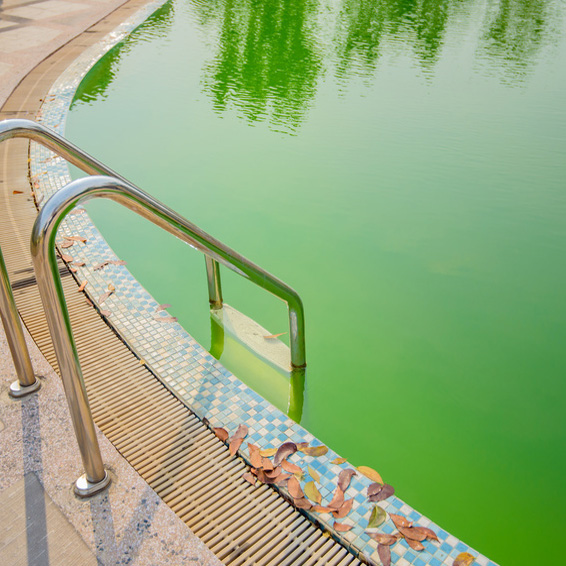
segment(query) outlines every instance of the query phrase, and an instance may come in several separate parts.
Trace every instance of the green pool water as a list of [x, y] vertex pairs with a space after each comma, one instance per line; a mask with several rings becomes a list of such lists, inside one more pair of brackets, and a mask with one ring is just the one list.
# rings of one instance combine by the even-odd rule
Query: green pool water
[[[564, 563], [566, 431], [566, 11], [565, 2], [536, 0], [326, 0], [200, 0], [169, 2], [94, 67], [80, 87], [66, 127], [67, 137], [215, 236], [290, 284], [301, 294], [306, 308], [308, 369], [303, 425], [356, 465], [374, 466], [408, 503], [497, 562], [514, 566]], [[114, 249], [140, 281], [208, 349], [212, 339], [203, 256], [111, 203], [93, 202], [88, 211]], [[288, 331], [285, 305], [234, 274], [222, 270], [225, 300], [275, 333]], [[236, 373], [246, 382], [246, 366], [239, 363]]]

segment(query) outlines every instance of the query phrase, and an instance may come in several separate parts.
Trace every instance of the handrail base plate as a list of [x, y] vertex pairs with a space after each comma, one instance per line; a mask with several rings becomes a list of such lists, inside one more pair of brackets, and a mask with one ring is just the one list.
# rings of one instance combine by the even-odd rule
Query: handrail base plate
[[107, 470], [105, 470], [105, 476], [101, 481], [93, 483], [88, 480], [86, 474], [84, 474], [77, 479], [75, 483], [74, 491], [76, 495], [82, 498], [90, 497], [103, 490], [111, 483], [111, 477]]
[[14, 398], [21, 398], [35, 392], [40, 389], [41, 385], [40, 379], [36, 375], [36, 379], [34, 383], [28, 386], [22, 386], [18, 380], [14, 381], [10, 386], [9, 391], [10, 396]]

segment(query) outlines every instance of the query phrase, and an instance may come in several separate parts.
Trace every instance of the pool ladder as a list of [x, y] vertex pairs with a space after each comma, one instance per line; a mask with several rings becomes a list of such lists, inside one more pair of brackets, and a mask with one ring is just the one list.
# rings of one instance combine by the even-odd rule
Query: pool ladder
[[[277, 278], [211, 236], [110, 169], [53, 131], [33, 121], [21, 119], [0, 121], [0, 142], [15, 138], [25, 138], [40, 144], [92, 176], [72, 181], [49, 198], [42, 207], [32, 228], [31, 249], [34, 269], [58, 363], [85, 472], [75, 483], [75, 492], [83, 498], [97, 493], [109, 484], [110, 478], [103, 465], [59, 272], [55, 247], [55, 237], [60, 224], [76, 205], [94, 198], [106, 198], [116, 202], [145, 218], [205, 254], [210, 306], [214, 309], [221, 309], [223, 302], [220, 274], [220, 263], [281, 299], [288, 304], [289, 319], [291, 369], [301, 373], [306, 366], [303, 304], [296, 291]], [[18, 378], [10, 387], [10, 394], [16, 398], [38, 390], [41, 382], [34, 374], [4, 261], [0, 249], [0, 313], [14, 362]]]

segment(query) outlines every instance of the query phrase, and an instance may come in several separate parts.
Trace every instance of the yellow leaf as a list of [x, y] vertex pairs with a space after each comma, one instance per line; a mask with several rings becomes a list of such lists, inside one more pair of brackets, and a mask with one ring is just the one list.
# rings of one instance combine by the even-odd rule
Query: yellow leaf
[[312, 477], [315, 482], [320, 483], [320, 476], [309, 464], [308, 469], [309, 475]]
[[270, 448], [268, 449], [264, 449], [260, 450], [260, 455], [263, 457], [270, 457], [276, 454], [276, 453], [278, 449], [274, 448]]
[[366, 466], [358, 466], [357, 468], [359, 472], [366, 476], [367, 477], [371, 480], [380, 484], [384, 484], [383, 480], [378, 472], [371, 468]]
[[314, 482], [310, 481], [305, 484], [304, 488], [304, 492], [307, 497], [312, 501], [318, 504], [321, 504], [322, 497], [320, 493], [317, 489]]

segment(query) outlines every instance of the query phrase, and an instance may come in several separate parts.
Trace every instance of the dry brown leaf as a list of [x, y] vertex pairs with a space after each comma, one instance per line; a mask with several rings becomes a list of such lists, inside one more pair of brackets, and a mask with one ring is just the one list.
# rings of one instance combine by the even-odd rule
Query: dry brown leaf
[[19, 194], [23, 194], [23, 191], [15, 190], [13, 190], [13, 193], [14, 195]]
[[101, 310], [100, 312], [102, 315], [107, 317], [111, 315], [111, 312], [108, 310]]
[[390, 566], [391, 564], [391, 551], [390, 546], [381, 544], [378, 544], [378, 553], [382, 566]]
[[283, 460], [281, 463], [282, 468], [288, 472], [292, 473], [293, 474], [303, 474], [303, 471], [299, 466], [287, 461], [288, 460]]
[[309, 465], [307, 467], [309, 475], [312, 477], [315, 482], [320, 483], [320, 476], [316, 470]]
[[341, 519], [347, 516], [350, 511], [351, 511], [353, 504], [353, 498], [350, 499], [346, 500], [345, 500], [342, 506], [337, 510], [333, 512], [333, 515], [335, 519]]
[[74, 262], [74, 266], [75, 264], [78, 268], [79, 267], [85, 266], [85, 262], [79, 261], [78, 262]]
[[78, 293], [79, 292], [83, 291], [86, 286], [88, 282], [86, 280], [82, 282], [78, 289]]
[[351, 478], [355, 475], [358, 475], [354, 469], [345, 469], [340, 472], [338, 480], [338, 486], [345, 492], [351, 482]]
[[424, 532], [425, 532], [428, 540], [432, 540], [438, 542], [440, 542], [437, 535], [432, 529], [425, 527], [417, 527], [420, 529]]
[[304, 498], [304, 494], [299, 482], [294, 476], [289, 478], [287, 484], [287, 488], [290, 494], [293, 499], [299, 499]]
[[124, 260], [110, 260], [106, 263], [118, 266], [122, 266], [127, 264], [128, 263]]
[[69, 267], [69, 269], [72, 273], [76, 273], [78, 270], [74, 267]]
[[312, 511], [319, 513], [331, 513], [334, 511], [331, 508], [317, 505], [316, 505], [312, 507]]
[[256, 445], [248, 443], [248, 447], [250, 458], [251, 465], [256, 468], [260, 468], [262, 465], [262, 459], [259, 452], [259, 448]]
[[242, 478], [249, 482], [251, 485], [255, 486], [256, 482], [256, 478], [249, 472], [247, 472], [242, 475]]
[[65, 241], [66, 240], [73, 241], [77, 241], [82, 243], [86, 243], [87, 241], [87, 239], [83, 237], [79, 236], [64, 236]]
[[262, 458], [262, 462], [261, 466], [264, 470], [265, 471], [272, 471], [274, 468], [273, 464], [270, 460], [266, 458]]
[[[368, 497], [369, 501], [374, 502], [378, 502], [383, 501], [394, 494], [395, 492], [394, 488], [388, 484], [384, 484], [375, 494], [369, 495], [370, 491], [368, 487]], [[380, 485], [378, 484], [371, 484], [374, 485]]]
[[474, 557], [470, 554], [466, 552], [463, 552], [458, 555], [455, 559], [453, 563], [453, 566], [470, 566], [472, 565], [474, 561]]
[[367, 477], [371, 480], [380, 484], [384, 483], [379, 473], [373, 469], [367, 466], [358, 466], [357, 469], [361, 473]]
[[367, 533], [372, 539], [376, 540], [379, 544], [389, 546], [393, 544], [398, 541], [397, 536], [389, 534], [379, 533]]
[[[73, 257], [69, 255], [63, 254], [61, 254], [61, 258], [64, 259], [62, 260], [68, 263], [73, 262]], [[78, 263], [77, 265], [79, 265]]]
[[110, 263], [107, 261], [103, 261], [102, 263], [98, 264], [93, 267], [93, 270], [100, 270]]
[[309, 456], [315, 457], [319, 457], [324, 455], [328, 452], [328, 448], [323, 445], [319, 445], [321, 446], [317, 446], [311, 447], [307, 446], [301, 449], [302, 452]]
[[236, 454], [241, 445], [244, 439], [240, 438], [234, 438], [230, 441], [229, 448], [230, 453], [233, 457]]
[[171, 308], [172, 305], [168, 304], [161, 304], [156, 308], [156, 312], [161, 312], [159, 311], [165, 310], [169, 308]]
[[214, 433], [221, 441], [225, 442], [228, 440], [229, 436], [228, 431], [225, 429], [221, 427], [216, 427], [212, 429]]
[[345, 532], [350, 531], [353, 527], [353, 525], [349, 525], [342, 523], [335, 522], [333, 526], [334, 529], [338, 532]]
[[115, 291], [115, 287], [111, 282], [108, 286], [108, 291], [113, 292]]
[[88, 306], [93, 307], [93, 303], [87, 298], [85, 298], [85, 301]]
[[347, 461], [346, 458], [338, 457], [332, 461], [333, 464], [337, 464], [337, 465], [345, 463]]
[[280, 446], [277, 451], [275, 455], [274, 460], [275, 465], [280, 465], [282, 461], [297, 451], [297, 445], [293, 442], [286, 442]]
[[399, 527], [399, 532], [407, 539], [415, 540], [420, 542], [426, 539], [427, 537], [426, 533], [419, 529], [419, 527]]
[[321, 501], [322, 501], [322, 497], [315, 484], [312, 480], [304, 485], [304, 492], [307, 497], [312, 501], [320, 505]]
[[309, 446], [309, 442], [299, 442], [301, 443], [296, 443], [297, 448], [299, 451], [303, 451], [304, 449], [305, 448]]
[[343, 490], [339, 487], [337, 487], [334, 496], [332, 500], [328, 505], [328, 507], [333, 508], [331, 509], [337, 510], [343, 505], [344, 501], [344, 494]]
[[99, 305], [102, 305], [106, 300], [112, 293], [111, 291], [107, 291], [101, 295], [98, 302]]
[[304, 498], [296, 498], [294, 499], [294, 503], [297, 508], [305, 509], [307, 510], [312, 508], [312, 505], [307, 499], [303, 497]]
[[268, 483], [275, 483], [278, 481], [279, 477], [281, 474], [281, 468], [279, 467], [273, 470], [269, 471], [264, 471], [265, 476], [269, 479]]
[[268, 483], [269, 480], [268, 479], [265, 475], [265, 474], [262, 469], [257, 469], [256, 471], [252, 470], [260, 482], [264, 483]]
[[414, 550], [421, 551], [425, 549], [424, 545], [420, 542], [412, 539], [405, 538], [405, 540], [410, 547]]
[[289, 474], [281, 473], [277, 478], [275, 482], [274, 483], [278, 484], [282, 484], [288, 481], [292, 476], [293, 475]]
[[66, 249], [71, 247], [75, 244], [74, 243], [73, 241], [68, 241], [68, 240], [59, 245], [61, 248]]
[[286, 332], [282, 332], [277, 334], [269, 335], [264, 336], [264, 339], [275, 339], [283, 335], [287, 334]]
[[264, 449], [260, 450], [260, 455], [263, 457], [270, 457], [276, 454], [277, 453], [277, 449], [275, 448], [271, 448], [267, 449]]
[[391, 514], [390, 512], [390, 517], [397, 528], [404, 527], [410, 527], [412, 526], [412, 522], [400, 515], [396, 514]]
[[238, 439], [242, 439], [242, 440], [247, 436], [248, 432], [248, 427], [244, 424], [239, 424], [238, 428], [232, 437], [232, 440]]
[[171, 322], [169, 323], [175, 322], [179, 319], [178, 318], [173, 316], [166, 316], [164, 317], [156, 317], [156, 321], [157, 320], [161, 322]]

